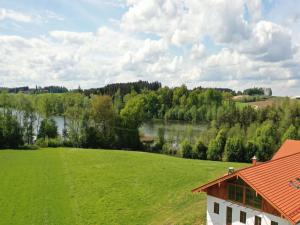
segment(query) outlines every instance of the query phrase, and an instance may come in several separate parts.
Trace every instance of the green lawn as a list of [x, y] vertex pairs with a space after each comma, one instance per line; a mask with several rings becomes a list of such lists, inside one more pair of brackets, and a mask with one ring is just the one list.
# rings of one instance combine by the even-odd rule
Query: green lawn
[[206, 205], [204, 194], [192, 194], [190, 190], [225, 173], [229, 166], [242, 167], [246, 164], [239, 164], [181, 159], [162, 155], [137, 152], [98, 150], [58, 149], [43, 149], [45, 150], [27, 151], [6, 150], [0, 151], [0, 225], [99, 225], [118, 224], [122, 225], [163, 224], [203, 224]]

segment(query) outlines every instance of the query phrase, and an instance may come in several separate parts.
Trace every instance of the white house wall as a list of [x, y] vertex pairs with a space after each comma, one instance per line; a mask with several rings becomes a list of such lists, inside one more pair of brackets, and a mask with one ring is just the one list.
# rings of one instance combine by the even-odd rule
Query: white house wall
[[[271, 221], [278, 222], [279, 225], [290, 225], [292, 224], [288, 221], [279, 217], [270, 214], [255, 210], [251, 208], [247, 208], [237, 204], [230, 202], [208, 195], [207, 198], [207, 225], [225, 225], [226, 223], [226, 211], [227, 207], [231, 207], [232, 209], [232, 225], [239, 225], [244, 223], [240, 223], [240, 211], [242, 211], [246, 212], [246, 225], [254, 225], [254, 220], [255, 216], [258, 216], [262, 218], [262, 225], [270, 225]], [[219, 204], [219, 214], [215, 214], [214, 211], [214, 202], [220, 203]]]

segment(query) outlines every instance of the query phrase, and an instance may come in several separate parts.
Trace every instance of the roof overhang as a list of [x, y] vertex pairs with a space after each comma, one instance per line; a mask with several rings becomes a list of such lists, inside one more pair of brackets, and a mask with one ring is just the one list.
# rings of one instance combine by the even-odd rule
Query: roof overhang
[[221, 184], [220, 183], [234, 177], [237, 177], [238, 176], [236, 172], [235, 173], [227, 175], [224, 176], [220, 178], [210, 182], [206, 184], [192, 190], [193, 193], [201, 192], [205, 192], [206, 189], [217, 184]]

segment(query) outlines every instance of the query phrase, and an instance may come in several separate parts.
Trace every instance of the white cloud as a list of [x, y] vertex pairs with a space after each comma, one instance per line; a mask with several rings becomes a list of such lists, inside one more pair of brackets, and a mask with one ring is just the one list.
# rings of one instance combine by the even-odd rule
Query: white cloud
[[246, 40], [240, 44], [240, 48], [242, 52], [250, 53], [255, 58], [259, 60], [270, 61], [279, 61], [288, 59], [292, 58], [295, 52], [296, 52], [296, 48], [293, 46], [291, 34], [289, 30], [285, 29], [279, 25], [266, 21], [260, 21], [253, 27], [252, 34], [250, 40]]
[[176, 45], [197, 41], [206, 34], [210, 34], [219, 42], [231, 42], [239, 40], [247, 36], [249, 31], [247, 21], [243, 18], [245, 1], [241, 0], [234, 1], [234, 4], [229, 4], [228, 1], [220, 0], [204, 0], [200, 1], [196, 0], [165, 0], [140, 0], [138, 1], [132, 0], [127, 1], [130, 8], [126, 14], [122, 17], [122, 27], [126, 30], [136, 32], [144, 32], [157, 34]]
[[[114, 20], [114, 29], [104, 26], [93, 32], [81, 32], [61, 30], [54, 30], [43, 36], [32, 38], [0, 35], [0, 74], [1, 86], [62, 84], [73, 88], [79, 85], [84, 88], [91, 87], [98, 87], [108, 83], [133, 81], [138, 79], [151, 80], [157, 80], [172, 86], [184, 83], [191, 87], [202, 85], [225, 87], [240, 89], [252, 86], [274, 86], [274, 93], [284, 94], [284, 90], [296, 91], [300, 94], [296, 87], [300, 80], [300, 53], [297, 49], [300, 44], [300, 39], [294, 26], [297, 21], [294, 17], [293, 26], [285, 28], [282, 23], [268, 20], [262, 13], [262, 0], [245, 1], [245, 0], [127, 0], [128, 11], [124, 14], [120, 21]], [[99, 2], [92, 0], [80, 0], [92, 4], [99, 5], [110, 2], [106, 0]], [[48, 12], [48, 17], [59, 20], [60, 16]], [[116, 3], [124, 4], [125, 0]], [[4, 18], [0, 12], [0, 20]], [[207, 41], [206, 36], [212, 41]]]
[[48, 23], [52, 21], [64, 21], [64, 17], [50, 10], [35, 11], [30, 13], [27, 13], [10, 9], [2, 8], [0, 8], [0, 22], [2, 22], [11, 21], [15, 23], [8, 23], [11, 25], [12, 24], [16, 26], [18, 25], [16, 23], [27, 23], [36, 24], [40, 23], [44, 24]]
[[250, 13], [251, 19], [252, 19], [256, 21], [260, 19], [261, 19], [262, 15], [262, 0], [249, 0], [251, 1], [247, 1], [247, 7], [249, 11], [249, 15]]
[[12, 20], [18, 22], [22, 22], [27, 23], [32, 22], [32, 17], [30, 15], [20, 12], [13, 10], [2, 8], [0, 8], [0, 21], [8, 19], [8, 20]]

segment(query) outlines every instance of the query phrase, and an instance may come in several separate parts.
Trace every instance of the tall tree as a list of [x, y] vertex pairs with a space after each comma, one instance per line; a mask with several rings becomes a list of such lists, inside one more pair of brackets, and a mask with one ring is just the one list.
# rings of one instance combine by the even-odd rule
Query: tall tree
[[103, 143], [104, 147], [109, 147], [113, 145], [114, 139], [114, 135], [115, 115], [115, 111], [113, 107], [112, 98], [109, 96], [93, 96], [91, 100], [91, 117], [94, 123], [96, 128], [103, 138]]
[[224, 155], [223, 160], [226, 161], [235, 162], [239, 162], [244, 161], [244, 155], [243, 142], [241, 138], [237, 136], [235, 137], [229, 137], [226, 142], [226, 144], [224, 150]]
[[226, 143], [226, 139], [225, 130], [223, 129], [221, 129], [218, 133], [217, 137], [211, 141], [208, 147], [207, 156], [208, 159], [213, 160], [221, 160], [223, 155], [224, 149]]

